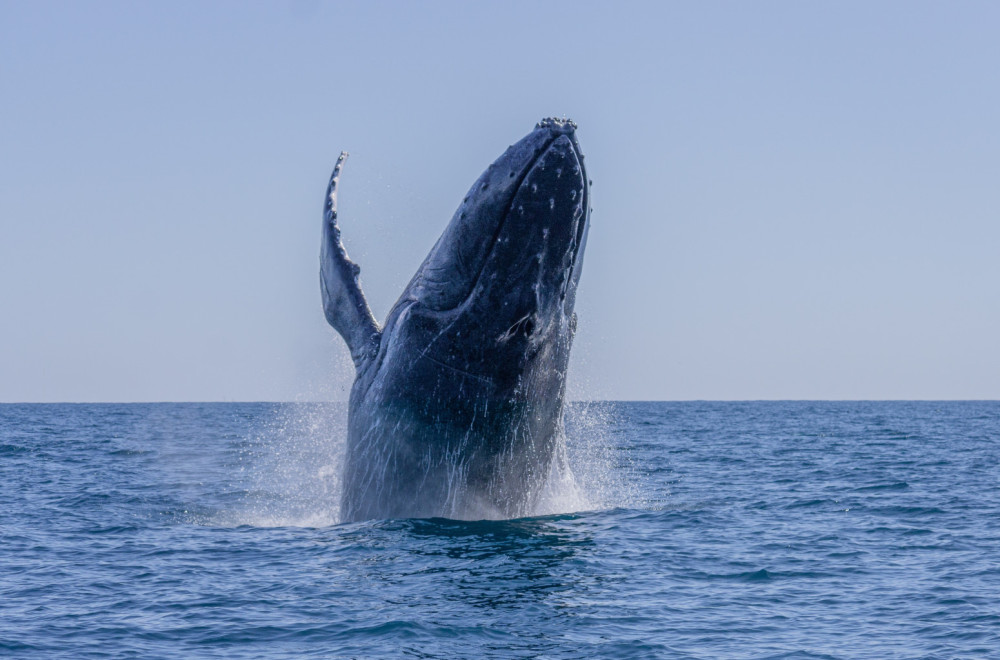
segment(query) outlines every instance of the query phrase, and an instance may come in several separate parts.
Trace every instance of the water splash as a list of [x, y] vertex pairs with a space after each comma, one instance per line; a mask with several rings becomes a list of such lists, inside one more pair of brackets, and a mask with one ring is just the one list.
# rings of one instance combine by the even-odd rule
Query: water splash
[[239, 506], [229, 516], [231, 524], [265, 527], [289, 526], [300, 527], [323, 527], [339, 523], [342, 469], [346, 435], [347, 403], [296, 403], [278, 405], [271, 415], [249, 437], [240, 457], [245, 496]]
[[[215, 517], [210, 523], [228, 526], [247, 525], [261, 527], [323, 527], [339, 523], [342, 477], [347, 431], [347, 403], [299, 403], [277, 405], [271, 415], [252, 432], [240, 453], [240, 464], [243, 498], [235, 509]], [[612, 404], [591, 402], [567, 404], [564, 429], [558, 439], [550, 473], [532, 515], [541, 516], [628, 506], [636, 500], [630, 467], [611, 432], [614, 409]], [[467, 506], [457, 508], [469, 512], [461, 517], [494, 518], [486, 512]]]
[[567, 404], [564, 414], [564, 430], [558, 441], [549, 478], [535, 511], [535, 515], [550, 515], [633, 506], [638, 500], [638, 489], [628, 454], [621, 450], [621, 444], [613, 435], [616, 417], [614, 404], [609, 402], [576, 402]]

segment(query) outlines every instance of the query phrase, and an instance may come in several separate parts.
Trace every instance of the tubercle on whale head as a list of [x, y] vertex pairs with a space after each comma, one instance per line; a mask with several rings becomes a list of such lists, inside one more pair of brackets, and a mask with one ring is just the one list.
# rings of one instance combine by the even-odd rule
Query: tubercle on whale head
[[556, 130], [562, 130], [568, 132], [576, 131], [577, 125], [572, 119], [564, 117], [561, 118], [553, 117], [541, 119], [536, 125], [536, 128], [550, 128]]

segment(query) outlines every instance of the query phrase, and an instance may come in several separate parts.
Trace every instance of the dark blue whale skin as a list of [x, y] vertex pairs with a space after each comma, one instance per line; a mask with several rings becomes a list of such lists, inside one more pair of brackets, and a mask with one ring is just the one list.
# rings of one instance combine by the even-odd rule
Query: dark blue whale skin
[[443, 233], [379, 328], [366, 302], [358, 280], [359, 267], [346, 256], [336, 219], [336, 193], [345, 153], [339, 159], [327, 190], [321, 257], [321, 288], [326, 318], [347, 342], [357, 372], [350, 396], [341, 519], [449, 517], [467, 519], [518, 517], [531, 514], [549, 475], [562, 431], [562, 416], [568, 361], [576, 324], [574, 305], [589, 223], [589, 185], [573, 121], [548, 118], [493, 162], [474, 184]]

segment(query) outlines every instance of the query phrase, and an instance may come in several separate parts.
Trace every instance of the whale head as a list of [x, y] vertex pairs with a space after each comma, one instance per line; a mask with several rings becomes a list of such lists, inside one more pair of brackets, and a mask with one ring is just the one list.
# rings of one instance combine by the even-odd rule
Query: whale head
[[405, 345], [409, 353], [459, 374], [490, 383], [493, 398], [516, 398], [527, 389], [532, 371], [544, 370], [544, 380], [562, 380], [575, 327], [574, 305], [589, 221], [589, 184], [573, 121], [546, 118], [532, 132], [506, 150], [474, 183], [450, 222], [389, 315], [384, 326], [381, 353], [391, 352], [394, 346]]

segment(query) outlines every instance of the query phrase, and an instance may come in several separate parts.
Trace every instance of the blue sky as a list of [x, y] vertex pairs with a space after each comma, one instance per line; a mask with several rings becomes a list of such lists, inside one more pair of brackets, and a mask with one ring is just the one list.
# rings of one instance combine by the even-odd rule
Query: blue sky
[[322, 316], [318, 286], [319, 222], [325, 182], [340, 149], [352, 151], [342, 180], [341, 217], [346, 242], [377, 318], [383, 318], [479, 172], [544, 116], [574, 117], [593, 182], [594, 216], [577, 307], [580, 321], [571, 374], [571, 396], [604, 399], [1000, 398], [1000, 76], [1000, 4], [982, 2], [529, 3], [308, 2], [0, 3], [0, 401], [303, 400], [344, 398], [353, 376], [345, 348]]

